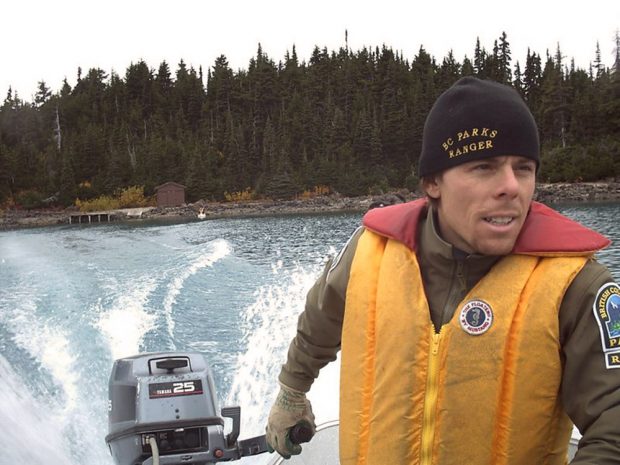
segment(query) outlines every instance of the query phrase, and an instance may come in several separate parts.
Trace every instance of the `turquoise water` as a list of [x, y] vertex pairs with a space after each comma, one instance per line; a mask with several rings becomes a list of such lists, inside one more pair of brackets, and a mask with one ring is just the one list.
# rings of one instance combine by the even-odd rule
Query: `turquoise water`
[[[242, 408], [241, 438], [262, 434], [267, 413], [277, 389], [276, 379], [308, 290], [320, 272], [327, 257], [336, 254], [360, 222], [360, 214], [317, 215], [211, 220], [179, 224], [136, 223], [87, 226], [78, 225], [5, 232], [0, 233], [0, 410], [1, 425], [0, 444], [0, 464], [112, 465], [104, 440], [107, 430], [107, 391], [109, 372], [114, 359], [146, 351], [195, 350], [205, 353], [213, 370], [221, 406], [239, 404]], [[616, 244], [600, 254], [600, 259], [619, 277], [620, 232], [615, 223], [620, 214], [620, 204], [564, 206], [560, 211], [608, 235]], [[330, 366], [310, 393], [319, 423], [337, 416], [337, 370]]]

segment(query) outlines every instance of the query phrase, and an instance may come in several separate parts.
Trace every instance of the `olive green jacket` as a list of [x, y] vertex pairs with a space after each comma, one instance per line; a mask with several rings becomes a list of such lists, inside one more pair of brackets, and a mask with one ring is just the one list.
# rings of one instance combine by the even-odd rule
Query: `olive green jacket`
[[[578, 452], [571, 465], [595, 465], [620, 464], [620, 369], [606, 369], [599, 328], [593, 313], [593, 303], [601, 286], [612, 281], [612, 276], [604, 266], [591, 259], [576, 277], [566, 292], [559, 314], [560, 339], [564, 366], [560, 396], [566, 412], [583, 435]], [[283, 366], [279, 378], [280, 382], [295, 389], [307, 392], [322, 367], [335, 359], [340, 348], [342, 324], [344, 319], [345, 299], [351, 264], [355, 253], [357, 241], [363, 230], [359, 227], [337, 257], [328, 262], [323, 273], [308, 293], [304, 312], [299, 316], [297, 333], [289, 348], [287, 360]], [[458, 305], [464, 297], [501, 257], [496, 256], [468, 255], [452, 247], [437, 234], [433, 219], [434, 215], [430, 214], [420, 226], [419, 246], [417, 254], [433, 322], [436, 328], [450, 321]]]

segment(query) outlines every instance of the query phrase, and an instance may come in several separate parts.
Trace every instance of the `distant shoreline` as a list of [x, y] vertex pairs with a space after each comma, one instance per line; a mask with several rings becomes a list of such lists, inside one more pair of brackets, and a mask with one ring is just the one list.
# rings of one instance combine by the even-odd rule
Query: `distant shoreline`
[[[179, 207], [140, 209], [128, 209], [115, 212], [115, 221], [132, 221], [136, 219], [166, 219], [183, 221], [198, 219], [199, 210], [204, 209], [205, 220], [220, 218], [247, 217], [334, 212], [363, 212], [372, 207], [382, 204], [386, 205], [419, 198], [419, 194], [403, 191], [396, 191], [389, 194], [358, 197], [345, 197], [338, 195], [323, 196], [306, 199], [284, 200], [263, 200], [240, 202], [211, 202], [201, 201]], [[564, 203], [620, 202], [620, 182], [611, 182], [538, 184], [534, 199], [549, 205]], [[11, 210], [0, 211], [0, 231], [68, 224], [70, 215], [80, 213], [74, 209], [56, 210]]]

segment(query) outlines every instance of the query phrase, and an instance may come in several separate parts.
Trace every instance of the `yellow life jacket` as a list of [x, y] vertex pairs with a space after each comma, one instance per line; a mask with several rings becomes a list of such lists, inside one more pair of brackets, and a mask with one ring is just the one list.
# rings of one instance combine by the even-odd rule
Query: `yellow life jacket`
[[[513, 254], [501, 259], [461, 302], [451, 322], [435, 334], [414, 249], [398, 239], [398, 233], [384, 231], [379, 234], [367, 229], [359, 240], [349, 279], [342, 339], [340, 411], [340, 464], [501, 465], [545, 465], [566, 464], [571, 425], [558, 399], [562, 370], [558, 329], [558, 312], [566, 289], [586, 262], [588, 254], [549, 257]], [[480, 316], [486, 323], [480, 327], [467, 319]], [[563, 255], [551, 247], [539, 255]], [[407, 238], [416, 227], [406, 224]]]

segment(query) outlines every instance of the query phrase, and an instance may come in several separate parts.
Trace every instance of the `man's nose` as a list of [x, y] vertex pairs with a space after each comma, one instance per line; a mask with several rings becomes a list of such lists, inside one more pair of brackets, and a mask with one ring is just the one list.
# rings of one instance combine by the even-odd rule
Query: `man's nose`
[[508, 196], [512, 197], [517, 195], [519, 191], [519, 180], [512, 166], [504, 166], [499, 170], [498, 189], [498, 196]]

